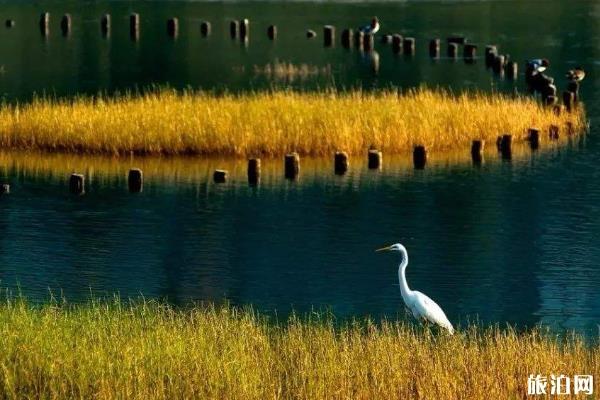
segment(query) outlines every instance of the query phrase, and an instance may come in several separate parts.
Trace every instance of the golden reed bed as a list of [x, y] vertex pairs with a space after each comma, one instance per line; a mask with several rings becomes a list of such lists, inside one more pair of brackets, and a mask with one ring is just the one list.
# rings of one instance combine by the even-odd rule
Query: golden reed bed
[[291, 151], [313, 156], [329, 156], [338, 149], [353, 154], [363, 154], [371, 145], [391, 155], [411, 151], [414, 145], [424, 145], [429, 151], [468, 150], [473, 139], [485, 139], [489, 146], [494, 144], [499, 134], [511, 133], [515, 142], [525, 141], [528, 128], [536, 127], [542, 130], [542, 141], [546, 140], [549, 126], [555, 124], [563, 129], [569, 121], [576, 131], [582, 129], [585, 123], [583, 110], [557, 115], [527, 96], [514, 98], [499, 94], [470, 93], [454, 95], [447, 92], [422, 89], [411, 91], [399, 96], [396, 91], [368, 93], [356, 91], [341, 92], [300, 93], [289, 91], [218, 95], [191, 91], [180, 93], [173, 90], [161, 89], [147, 94], [116, 97], [79, 98], [68, 100], [37, 99], [30, 103], [13, 106], [5, 105], [0, 110], [0, 147], [32, 150], [103, 154], [153, 154], [176, 155], [188, 154], [234, 156], [280, 156]]
[[484, 328], [473, 326], [461, 328], [452, 336], [394, 321], [375, 322], [364, 319], [346, 323], [333, 323], [333, 317], [314, 314], [277, 323], [264, 319], [251, 310], [242, 310], [224, 306], [201, 306], [183, 310], [152, 302], [122, 303], [117, 300], [73, 306], [57, 303], [37, 307], [9, 299], [0, 306], [0, 390], [2, 399], [42, 398], [47, 399], [258, 399], [402, 399], [520, 399], [526, 397], [528, 375], [564, 374], [571, 377], [577, 374], [600, 375], [600, 350], [596, 345], [586, 344], [577, 335], [559, 339], [537, 330], [521, 333], [509, 328]]

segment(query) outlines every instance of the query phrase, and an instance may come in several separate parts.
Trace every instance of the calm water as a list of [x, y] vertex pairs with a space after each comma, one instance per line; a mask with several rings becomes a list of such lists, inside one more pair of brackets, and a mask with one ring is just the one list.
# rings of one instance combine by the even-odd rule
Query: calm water
[[[595, 2], [520, 2], [319, 4], [315, 3], [51, 2], [42, 4], [52, 15], [51, 36], [44, 41], [37, 30], [40, 3], [2, 3], [2, 16], [16, 19], [16, 27], [0, 32], [1, 90], [7, 100], [27, 100], [34, 91], [64, 95], [121, 90], [155, 83], [211, 89], [247, 90], [282, 85], [312, 89], [334, 84], [340, 87], [414, 87], [422, 82], [454, 88], [522, 90], [522, 84], [494, 78], [479, 60], [474, 66], [443, 59], [432, 63], [427, 54], [427, 39], [461, 33], [480, 44], [495, 43], [517, 60], [542, 56], [551, 58], [551, 73], [562, 87], [564, 70], [581, 63], [589, 73], [581, 90], [593, 127], [587, 138], [533, 154], [523, 150], [512, 162], [501, 162], [492, 151], [481, 168], [474, 168], [468, 160], [433, 160], [424, 171], [414, 171], [405, 158], [387, 159], [381, 172], [368, 171], [362, 160], [352, 160], [352, 168], [344, 178], [333, 175], [330, 160], [305, 160], [299, 182], [284, 181], [280, 160], [267, 161], [261, 186], [253, 189], [246, 184], [243, 160], [109, 160], [0, 153], [0, 178], [12, 184], [12, 194], [0, 198], [0, 283], [37, 300], [47, 299], [49, 288], [73, 301], [86, 299], [91, 294], [119, 293], [124, 296], [165, 297], [178, 305], [194, 300], [229, 300], [235, 304], [253, 304], [262, 311], [283, 313], [329, 307], [339, 316], [403, 316], [394, 255], [374, 254], [375, 248], [401, 240], [409, 250], [408, 284], [437, 300], [454, 323], [470, 319], [527, 325], [543, 322], [558, 330], [570, 328], [595, 334], [600, 316], [600, 145], [593, 125], [600, 106], [598, 68], [600, 6]], [[395, 57], [387, 46], [376, 44], [381, 69], [375, 74], [368, 56], [341, 48], [323, 49], [321, 27], [330, 22], [340, 29], [366, 22], [372, 14], [381, 17], [384, 32], [398, 32], [418, 38], [415, 58]], [[304, 65], [315, 73], [288, 79], [272, 79], [260, 71], [274, 61]], [[227, 22], [235, 17], [251, 18], [251, 37], [247, 48], [229, 39]], [[86, 196], [74, 198], [67, 193], [65, 180], [71, 170], [87, 171], [89, 183]], [[125, 188], [125, 174], [130, 166], [143, 166], [147, 178], [143, 193], [132, 196]], [[143, 16], [139, 42], [129, 40], [127, 15], [134, 10]], [[210, 172], [220, 166], [232, 171], [232, 180], [223, 186], [211, 183]], [[110, 39], [101, 38], [98, 19], [104, 11], [114, 15]], [[175, 41], [166, 37], [166, 17], [180, 16], [180, 35]], [[73, 14], [73, 33], [63, 39], [58, 21], [64, 11]], [[199, 34], [199, 20], [211, 20], [213, 34], [204, 40]], [[270, 43], [264, 31], [271, 22], [279, 26], [279, 40]], [[318, 38], [309, 42], [303, 34], [308, 27], [318, 31]]]

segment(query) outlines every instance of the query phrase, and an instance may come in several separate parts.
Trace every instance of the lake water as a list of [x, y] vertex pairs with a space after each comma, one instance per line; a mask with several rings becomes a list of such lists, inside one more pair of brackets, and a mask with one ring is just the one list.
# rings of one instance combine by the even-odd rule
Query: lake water
[[[600, 311], [600, 148], [594, 124], [600, 105], [597, 76], [600, 47], [600, 5], [595, 2], [407, 2], [403, 3], [189, 2], [47, 2], [2, 2], [2, 16], [17, 21], [13, 29], [2, 28], [0, 90], [8, 101], [28, 101], [33, 92], [69, 96], [79, 93], [115, 92], [155, 84], [231, 91], [258, 90], [276, 86], [316, 89], [333, 84], [339, 87], [435, 86], [523, 91], [522, 76], [517, 83], [494, 77], [481, 60], [472, 65], [446, 59], [430, 61], [427, 50], [428, 38], [463, 35], [482, 46], [493, 42], [516, 60], [545, 56], [551, 60], [550, 74], [564, 87], [564, 71], [581, 63], [589, 72], [581, 91], [592, 124], [589, 135], [533, 154], [524, 148], [508, 163], [490, 151], [482, 167], [474, 167], [464, 155], [435, 155], [424, 171], [414, 171], [408, 156], [385, 157], [382, 171], [368, 171], [364, 159], [352, 159], [350, 171], [343, 177], [333, 175], [331, 160], [304, 160], [298, 182], [284, 180], [281, 160], [266, 160], [261, 185], [251, 188], [246, 181], [244, 160], [196, 159], [111, 159], [0, 153], [0, 179], [11, 184], [11, 195], [0, 197], [0, 284], [38, 301], [47, 300], [49, 289], [73, 302], [87, 299], [91, 293], [166, 298], [176, 304], [205, 300], [250, 304], [262, 311], [284, 315], [294, 309], [301, 312], [328, 307], [339, 316], [403, 317], [397, 282], [397, 258], [391, 254], [374, 254], [374, 248], [401, 241], [409, 250], [408, 284], [437, 300], [455, 324], [471, 319], [528, 326], [541, 322], [558, 331], [571, 328], [587, 334], [596, 334]], [[339, 43], [340, 30], [367, 22], [373, 14], [382, 19], [382, 32], [396, 32], [417, 37], [416, 57], [395, 56], [387, 45], [375, 44], [381, 68], [374, 74], [371, 56], [342, 48]], [[251, 19], [251, 40], [246, 47], [228, 37], [228, 20], [245, 17]], [[264, 74], [265, 64], [286, 62], [313, 72], [292, 77], [275, 77]], [[66, 179], [73, 170], [87, 173], [87, 193], [79, 198], [68, 194]], [[125, 175], [131, 166], [143, 167], [146, 177], [143, 193], [129, 194]], [[130, 41], [127, 16], [132, 10], [142, 15], [139, 41]], [[51, 36], [42, 39], [37, 23], [42, 10], [51, 11]], [[336, 47], [323, 48], [322, 25], [337, 25]], [[166, 36], [166, 17], [180, 17], [180, 35], [175, 41]], [[215, 168], [227, 168], [233, 175], [227, 184], [215, 186], [210, 175]], [[99, 15], [111, 12], [113, 30], [107, 40], [100, 35]], [[73, 14], [73, 33], [63, 38], [58, 25], [64, 11]], [[213, 23], [211, 37], [201, 38], [198, 22], [205, 19]], [[266, 26], [277, 23], [280, 37], [273, 43], [266, 38]], [[306, 40], [305, 30], [316, 29], [318, 38]]]

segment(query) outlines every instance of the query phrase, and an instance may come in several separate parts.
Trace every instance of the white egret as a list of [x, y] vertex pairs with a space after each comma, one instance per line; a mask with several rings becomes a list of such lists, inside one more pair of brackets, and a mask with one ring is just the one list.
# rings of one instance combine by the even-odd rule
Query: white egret
[[447, 330], [450, 334], [454, 334], [454, 328], [439, 305], [426, 295], [418, 291], [411, 290], [408, 286], [405, 274], [405, 271], [408, 264], [408, 256], [406, 248], [400, 243], [395, 244], [376, 250], [377, 252], [382, 251], [394, 251], [399, 252], [401, 256], [401, 260], [398, 271], [401, 295], [405, 304], [409, 308], [413, 315], [417, 320], [430, 322], [439, 326]]

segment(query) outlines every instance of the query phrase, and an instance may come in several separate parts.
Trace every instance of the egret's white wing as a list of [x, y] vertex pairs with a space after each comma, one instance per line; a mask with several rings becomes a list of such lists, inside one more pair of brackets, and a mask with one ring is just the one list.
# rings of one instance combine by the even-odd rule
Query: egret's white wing
[[414, 296], [413, 307], [419, 314], [423, 318], [448, 330], [452, 335], [454, 331], [454, 328], [439, 305], [426, 295], [417, 291], [413, 291]]

